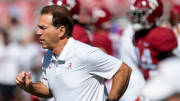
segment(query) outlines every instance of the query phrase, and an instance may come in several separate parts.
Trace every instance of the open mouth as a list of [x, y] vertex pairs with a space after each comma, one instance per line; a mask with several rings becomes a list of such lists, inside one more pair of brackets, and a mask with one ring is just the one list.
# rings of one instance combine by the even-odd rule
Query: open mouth
[[40, 43], [43, 44], [44, 42], [44, 40], [42, 39], [40, 39]]

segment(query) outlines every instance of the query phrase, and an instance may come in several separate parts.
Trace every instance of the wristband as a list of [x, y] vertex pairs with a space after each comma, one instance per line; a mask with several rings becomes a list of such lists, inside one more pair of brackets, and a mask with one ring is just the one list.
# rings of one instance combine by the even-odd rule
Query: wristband
[[106, 101], [117, 101], [115, 100], [114, 100], [107, 98]]

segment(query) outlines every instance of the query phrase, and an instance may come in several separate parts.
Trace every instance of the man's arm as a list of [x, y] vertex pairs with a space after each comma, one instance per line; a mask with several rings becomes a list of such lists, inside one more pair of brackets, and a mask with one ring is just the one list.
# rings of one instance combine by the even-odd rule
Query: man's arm
[[21, 88], [27, 92], [32, 94], [33, 95], [44, 98], [49, 98], [53, 97], [51, 92], [50, 89], [41, 82], [36, 83], [32, 83], [32, 79], [31, 78], [30, 73], [25, 73], [24, 71], [20, 73], [16, 76], [16, 78], [15, 83]]
[[108, 98], [113, 100], [118, 101], [119, 98], [123, 95], [126, 90], [128, 86], [130, 77], [132, 70], [129, 66], [124, 63], [121, 64], [123, 65], [121, 65], [119, 70], [117, 72], [113, 77], [112, 86], [111, 90], [108, 96]]

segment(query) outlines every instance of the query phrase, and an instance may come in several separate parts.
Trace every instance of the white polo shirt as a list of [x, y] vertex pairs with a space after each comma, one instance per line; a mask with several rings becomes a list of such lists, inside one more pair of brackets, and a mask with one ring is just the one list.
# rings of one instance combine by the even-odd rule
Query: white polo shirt
[[73, 39], [74, 38], [70, 38], [64, 48], [60, 55], [56, 57], [53, 55], [52, 51], [47, 51], [47, 52], [44, 57], [43, 64], [43, 68], [42, 66], [43, 71], [41, 81], [50, 88], [54, 97], [56, 101], [105, 101], [107, 94], [104, 83], [104, 78], [109, 79], [117, 72], [119, 68], [122, 63], [123, 62], [111, 56], [106, 54], [99, 49], [83, 43]]

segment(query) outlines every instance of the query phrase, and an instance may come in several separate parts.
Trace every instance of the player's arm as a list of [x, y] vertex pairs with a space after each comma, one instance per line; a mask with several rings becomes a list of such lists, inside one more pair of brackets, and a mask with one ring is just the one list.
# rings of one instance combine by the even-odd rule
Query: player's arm
[[53, 97], [51, 92], [50, 89], [41, 82], [36, 83], [32, 83], [32, 79], [31, 78], [30, 73], [20, 72], [16, 77], [15, 83], [21, 88], [27, 92], [39, 97], [45, 98], [49, 98]]
[[128, 86], [129, 81], [132, 70], [129, 66], [124, 63], [123, 62], [119, 69], [113, 77], [112, 86], [111, 90], [108, 96], [109, 99], [112, 99], [112, 101], [118, 101], [119, 98], [123, 95], [126, 90]]

